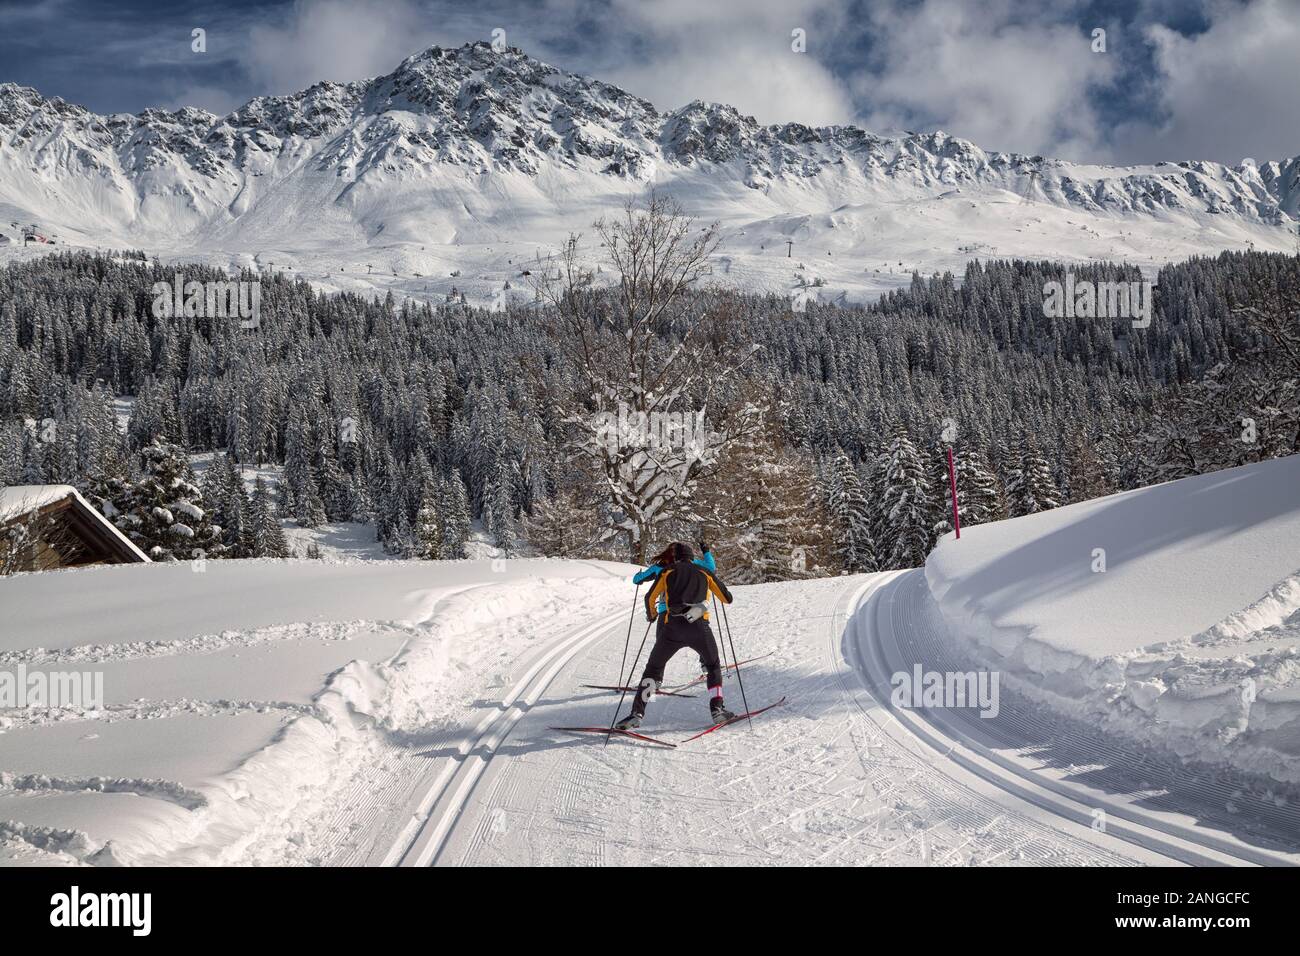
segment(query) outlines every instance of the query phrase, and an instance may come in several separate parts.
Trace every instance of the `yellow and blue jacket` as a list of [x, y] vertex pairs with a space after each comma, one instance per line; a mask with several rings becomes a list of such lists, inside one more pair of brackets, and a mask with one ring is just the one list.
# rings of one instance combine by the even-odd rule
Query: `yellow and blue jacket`
[[708, 621], [707, 601], [710, 595], [726, 604], [732, 603], [732, 597], [725, 585], [710, 571], [700, 566], [698, 562], [680, 561], [662, 571], [645, 600], [647, 621], [685, 614], [691, 606], [698, 605], [703, 609], [702, 620]]
[[[648, 581], [656, 582], [664, 571], [663, 567], [657, 564], [653, 564], [633, 576], [634, 583], [639, 585]], [[711, 551], [705, 550], [702, 557], [694, 559], [692, 563], [701, 568], [711, 573], [716, 573], [716, 562]], [[649, 615], [650, 602], [648, 593], [646, 597], [647, 619], [652, 619]], [[667, 609], [665, 604], [660, 604], [657, 610], [661, 614]], [[652, 582], [652, 591], [655, 586]]]

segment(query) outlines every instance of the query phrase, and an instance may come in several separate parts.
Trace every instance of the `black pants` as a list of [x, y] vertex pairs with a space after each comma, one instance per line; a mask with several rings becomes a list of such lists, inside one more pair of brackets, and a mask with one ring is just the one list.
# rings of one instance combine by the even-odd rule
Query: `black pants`
[[722, 686], [722, 671], [717, 643], [707, 621], [703, 620], [691, 622], [679, 617], [668, 617], [665, 622], [661, 614], [661, 622], [656, 633], [656, 640], [649, 657], [633, 706], [634, 712], [644, 715], [646, 704], [663, 680], [665, 669], [670, 660], [680, 651], [688, 648], [696, 652], [707, 669], [707, 687], [711, 689]]

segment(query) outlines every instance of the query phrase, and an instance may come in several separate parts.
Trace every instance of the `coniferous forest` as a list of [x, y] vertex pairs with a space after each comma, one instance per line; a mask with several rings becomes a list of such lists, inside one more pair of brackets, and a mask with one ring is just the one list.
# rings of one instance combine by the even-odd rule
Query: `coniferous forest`
[[[843, 307], [719, 291], [702, 282], [675, 290], [666, 316], [621, 327], [611, 316], [637, 313], [626, 289], [578, 281], [553, 297], [540, 288], [533, 307], [482, 312], [455, 299], [435, 306], [320, 292], [286, 275], [243, 275], [261, 282], [261, 322], [254, 330], [226, 318], [154, 317], [151, 286], [174, 279], [227, 280], [228, 275], [195, 265], [163, 265], [140, 254], [65, 253], [9, 264], [0, 274], [0, 478], [7, 484], [71, 483], [155, 558], [286, 556], [281, 519], [312, 527], [345, 520], [369, 523], [388, 551], [418, 558], [461, 558], [475, 522], [502, 552], [634, 559], [668, 539], [709, 540], [736, 583], [918, 565], [951, 522], [946, 450], [954, 447], [963, 525], [1021, 515], [1139, 486], [1300, 451], [1300, 258], [1275, 254], [1227, 253], [1164, 267], [1156, 280], [1154, 322], [1138, 331], [1129, 320], [1047, 318], [1042, 307], [1044, 283], [1065, 276], [1063, 264], [1017, 261], [971, 262], [964, 275], [914, 276], [910, 286], [866, 307]], [[617, 375], [635, 380], [627, 395], [644, 401], [646, 367], [686, 354], [692, 363], [645, 407], [702, 413], [727, 439], [663, 469], [632, 496], [611, 492], [629, 466], [600, 458], [581, 419], [612, 412], [619, 400]], [[607, 333], [643, 343], [647, 362], [607, 366], [602, 380], [574, 356], [603, 321]], [[240, 464], [282, 465], [280, 481], [245, 488]], [[1078, 278], [1132, 281], [1137, 271], [1117, 265], [1073, 268]], [[199, 480], [188, 455], [218, 453]], [[131, 399], [125, 429], [116, 418], [115, 399]], [[631, 471], [647, 475], [644, 453]]]

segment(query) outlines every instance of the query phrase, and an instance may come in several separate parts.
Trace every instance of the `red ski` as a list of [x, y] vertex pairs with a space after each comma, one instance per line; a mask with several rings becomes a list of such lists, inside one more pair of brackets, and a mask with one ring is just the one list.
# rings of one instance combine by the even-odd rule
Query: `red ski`
[[670, 748], [676, 748], [676, 744], [650, 737], [627, 730], [611, 729], [607, 727], [552, 727], [548, 729], [571, 733], [589, 733], [610, 734], [624, 736], [653, 744]]
[[[742, 666], [771, 656], [775, 653], [774, 651], [738, 663], [726, 664], [725, 670], [730, 670], [734, 669], [738, 666]], [[674, 689], [679, 691], [699, 683], [707, 679], [707, 675], [702, 674], [688, 682], [678, 686]], [[659, 692], [664, 694], [664, 691]]]
[[[639, 689], [635, 687], [627, 687], [608, 685], [598, 685], [582, 684], [581, 687], [593, 689], [598, 689], [612, 691], [636, 693]], [[661, 689], [656, 691], [656, 695], [662, 695], [694, 698], [695, 694], [686, 694]]]
[[682, 743], [690, 742], [714, 731], [721, 728], [752, 717], [785, 703], [787, 698], [784, 696], [777, 701], [773, 703], [746, 713], [740, 714], [730, 719], [714, 725], [686, 739]]

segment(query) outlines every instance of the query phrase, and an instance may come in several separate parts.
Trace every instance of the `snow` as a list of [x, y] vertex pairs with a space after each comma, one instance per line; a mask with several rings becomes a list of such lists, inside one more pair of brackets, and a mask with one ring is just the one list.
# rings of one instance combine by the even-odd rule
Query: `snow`
[[62, 500], [68, 496], [78, 494], [73, 487], [66, 485], [27, 485], [23, 486], [5, 486], [0, 489], [0, 520], [24, 514]]
[[[867, 302], [910, 283], [913, 271], [962, 273], [971, 258], [1044, 258], [1071, 263], [1119, 261], [1138, 265], [1149, 278], [1164, 264], [1225, 249], [1291, 251], [1294, 237], [1283, 227], [1202, 214], [1157, 218], [1140, 214], [1093, 213], [1041, 203], [1023, 204], [1000, 189], [959, 204], [952, 199], [901, 193], [863, 203], [853, 183], [836, 184], [823, 193], [804, 185], [762, 193], [728, 181], [713, 183], [705, 170], [664, 169], [655, 187], [678, 198], [692, 216], [720, 220], [722, 241], [711, 282], [728, 287], [822, 302]], [[580, 252], [588, 265], [609, 267], [591, 229], [591, 221], [614, 211], [640, 188], [597, 182], [576, 173], [562, 173], [548, 195], [510, 179], [485, 191], [492, 200], [475, 211], [474, 229], [491, 237], [489, 242], [473, 241], [468, 222], [448, 224], [449, 241], [439, 242], [424, 235], [432, 217], [454, 218], [465, 183], [440, 189], [406, 184], [392, 187], [404, 200], [385, 204], [381, 214], [388, 226], [380, 236], [360, 236], [278, 220], [233, 227], [220, 235], [162, 230], [145, 237], [115, 227], [61, 247], [102, 248], [141, 245], [165, 263], [196, 262], [225, 269], [258, 268], [304, 279], [320, 290], [441, 304], [454, 288], [472, 305], [499, 311], [508, 302], [525, 305], [533, 298], [520, 269], [557, 250], [572, 231], [583, 235]], [[286, 206], [316, 208], [318, 189], [285, 183]], [[0, 260], [48, 253], [48, 247], [4, 247]], [[973, 234], [987, 244], [978, 254], [967, 251]], [[786, 258], [786, 237], [795, 237], [794, 258]], [[817, 215], [799, 215], [797, 226], [791, 218], [798, 209], [816, 210]], [[856, 194], [859, 202], [847, 208], [841, 200]], [[819, 277], [822, 287], [805, 286]]]
[[1001, 671], [1004, 685], [1066, 714], [1102, 725], [1111, 732], [1209, 764], [1227, 765], [1291, 784], [1300, 782], [1300, 631], [1296, 617], [1300, 552], [1300, 455], [1119, 494], [1026, 517], [966, 528], [960, 540], [946, 535], [924, 566], [929, 586], [958, 647], [981, 664]]
[[[766, 655], [744, 667], [744, 690], [752, 707], [790, 698], [746, 727], [726, 728], [670, 751], [615, 740], [608, 746], [548, 729], [558, 725], [605, 725], [617, 704], [617, 697], [583, 688], [586, 683], [608, 683], [619, 667], [626, 626], [622, 621], [563, 667], [535, 705], [522, 709], [508, 734], [498, 722], [483, 729], [483, 764], [465, 767], [434, 803], [429, 823], [402, 863], [419, 865], [872, 865], [876, 866], [1071, 863], [1110, 865], [1163, 859], [1080, 827], [1045, 827], [1034, 808], [1011, 803], [977, 782], [946, 775], [908, 739], [891, 734], [889, 716], [860, 689], [840, 650], [857, 598], [887, 576], [873, 575], [738, 587], [728, 617], [741, 659]], [[649, 703], [643, 733], [679, 742], [707, 725], [706, 698], [660, 697]], [[698, 675], [698, 663], [681, 653], [668, 665], [668, 683], [684, 682]], [[731, 676], [724, 681], [727, 703], [734, 707], [741, 695]], [[461, 801], [457, 788], [473, 779], [472, 793]]]
[[[628, 634], [631, 566], [578, 561], [501, 559], [482, 562], [209, 561], [199, 573], [187, 563], [108, 567], [0, 580], [0, 667], [102, 672], [106, 699], [98, 712], [0, 711], [0, 862], [15, 864], [276, 864], [627, 863], [910, 864], [1025, 863], [1132, 864], [1165, 858], [1064, 820], [1050, 825], [1040, 812], [977, 781], [947, 775], [903, 737], [856, 684], [839, 648], [858, 598], [886, 574], [736, 588], [729, 621], [742, 657], [760, 657], [744, 670], [745, 693], [754, 707], [790, 696], [748, 730], [728, 728], [672, 752], [616, 741], [606, 748], [550, 728], [608, 721], [618, 697], [582, 684], [613, 682]], [[681, 741], [707, 721], [707, 699], [702, 696], [652, 700], [645, 731]], [[682, 684], [699, 674], [697, 661], [684, 653], [669, 665], [668, 680]], [[740, 703], [739, 687], [730, 675], [725, 684], [729, 704]]]
[[[238, 561], [104, 567], [63, 574], [29, 575], [0, 579], [0, 668], [102, 673], [106, 696], [101, 711], [0, 710], [0, 820], [9, 820], [0, 836], [0, 861], [54, 857], [63, 862], [177, 863], [304, 862], [303, 852], [288, 837], [288, 828], [322, 823], [337, 811], [355, 772], [388, 751], [391, 739], [435, 734], [473, 711], [475, 699], [518, 657], [528, 655], [551, 626], [626, 606], [624, 568], [593, 563], [544, 561], [339, 564], [318, 562]], [[407, 772], [423, 763], [409, 751]]]
[[378, 540], [375, 523], [341, 522], [323, 524], [315, 528], [305, 528], [286, 518], [281, 524], [293, 556], [306, 557], [309, 548], [314, 546], [320, 554], [320, 560], [331, 563], [347, 563], [361, 561], [385, 561], [400, 560], [399, 556], [389, 553]]

